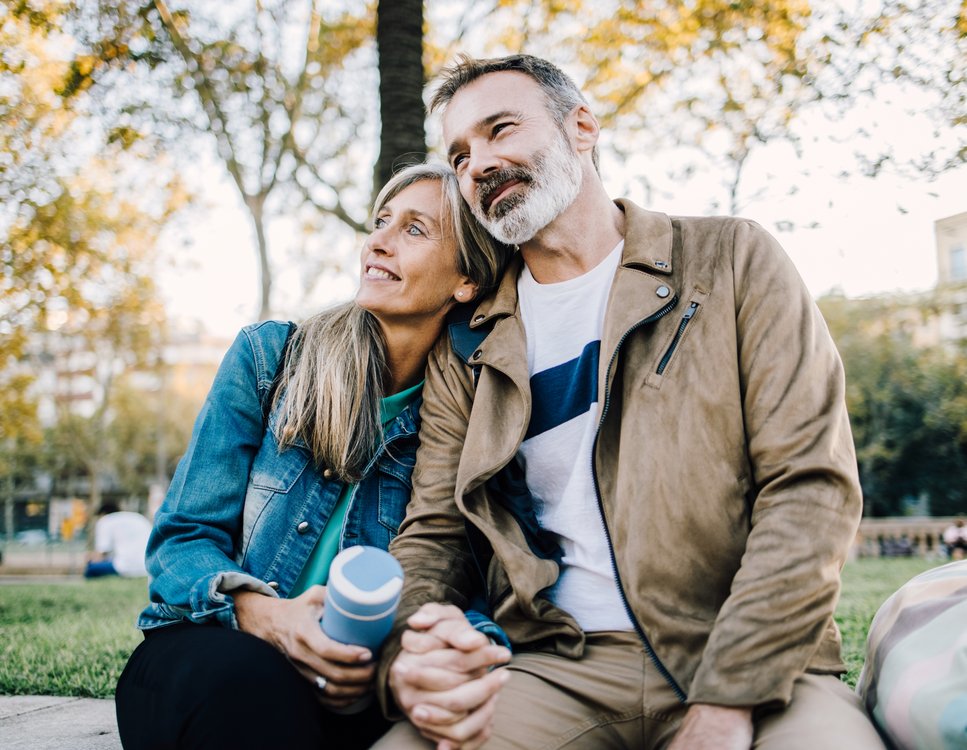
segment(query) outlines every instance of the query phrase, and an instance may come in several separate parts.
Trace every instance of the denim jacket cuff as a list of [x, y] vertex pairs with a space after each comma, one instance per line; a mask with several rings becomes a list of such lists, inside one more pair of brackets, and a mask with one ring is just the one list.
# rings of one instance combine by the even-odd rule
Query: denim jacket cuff
[[191, 619], [197, 622], [214, 619], [224, 626], [233, 629], [238, 629], [233, 600], [229, 594], [231, 591], [241, 589], [250, 590], [277, 598], [277, 593], [264, 582], [250, 575], [237, 571], [225, 571], [217, 573], [198, 582], [192, 589], [190, 597], [192, 613]]
[[512, 649], [509, 639], [503, 629], [493, 621], [479, 611], [473, 610], [468, 610], [464, 613], [466, 618], [473, 628], [487, 636], [494, 644], [503, 646], [509, 649]]

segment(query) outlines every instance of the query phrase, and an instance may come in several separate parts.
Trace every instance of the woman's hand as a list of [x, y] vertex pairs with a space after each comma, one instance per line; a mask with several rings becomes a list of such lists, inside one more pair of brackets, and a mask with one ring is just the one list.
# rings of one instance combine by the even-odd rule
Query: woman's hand
[[323, 612], [326, 590], [324, 586], [313, 586], [295, 599], [279, 599], [251, 591], [239, 590], [232, 592], [239, 629], [267, 641], [284, 653], [302, 675], [315, 685], [322, 685], [319, 691], [320, 702], [329, 708], [338, 709], [349, 706], [374, 690], [375, 670], [371, 652], [366, 648], [338, 643], [326, 636], [319, 623]]

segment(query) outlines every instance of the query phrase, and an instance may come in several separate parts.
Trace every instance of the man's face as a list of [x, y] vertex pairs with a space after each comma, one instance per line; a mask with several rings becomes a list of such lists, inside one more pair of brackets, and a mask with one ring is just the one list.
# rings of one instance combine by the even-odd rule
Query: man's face
[[450, 161], [458, 176], [462, 195], [474, 214], [493, 236], [507, 244], [520, 244], [531, 239], [572, 204], [580, 191], [583, 174], [578, 156], [548, 109], [546, 97], [540, 86], [527, 75], [515, 72], [490, 73], [459, 90], [449, 103], [444, 118], [444, 137]]

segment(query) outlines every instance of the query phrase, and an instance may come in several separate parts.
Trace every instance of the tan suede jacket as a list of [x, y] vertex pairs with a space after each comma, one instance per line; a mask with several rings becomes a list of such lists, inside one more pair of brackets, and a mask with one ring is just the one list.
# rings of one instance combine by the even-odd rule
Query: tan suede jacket
[[[728, 218], [673, 218], [618, 201], [626, 216], [626, 243], [608, 301], [599, 372], [600, 423], [592, 457], [599, 505], [611, 545], [615, 575], [637, 632], [656, 664], [683, 700], [741, 706], [788, 703], [794, 679], [804, 671], [841, 672], [840, 637], [832, 616], [840, 589], [840, 572], [861, 515], [861, 496], [845, 403], [843, 368], [826, 326], [789, 259], [769, 234], [753, 222]], [[542, 558], [522, 526], [519, 496], [527, 491], [514, 460], [528, 425], [531, 407], [524, 335], [516, 294], [519, 257], [494, 295], [479, 306], [467, 330], [491, 330], [474, 350], [461, 353], [446, 339], [434, 351], [428, 366], [413, 495], [401, 532], [390, 547], [405, 569], [404, 605], [382, 657], [380, 687], [383, 704], [393, 713], [386, 689], [387, 668], [398, 651], [403, 619], [425, 601], [448, 601], [464, 607], [475, 576], [485, 576], [490, 608], [517, 650], [544, 650], [579, 659], [585, 638], [573, 619], [540, 595], [559, 575], [556, 562]]]

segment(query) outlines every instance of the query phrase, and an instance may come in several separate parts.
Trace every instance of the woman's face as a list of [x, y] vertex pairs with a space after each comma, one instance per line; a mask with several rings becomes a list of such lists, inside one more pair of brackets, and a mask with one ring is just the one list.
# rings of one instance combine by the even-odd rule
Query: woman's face
[[367, 239], [362, 250], [360, 287], [355, 301], [382, 322], [407, 322], [417, 325], [423, 322], [440, 320], [456, 301], [469, 301], [474, 287], [456, 268], [456, 239], [444, 232], [441, 223], [442, 186], [439, 180], [426, 179], [410, 185], [384, 204], [375, 217], [373, 230]]

